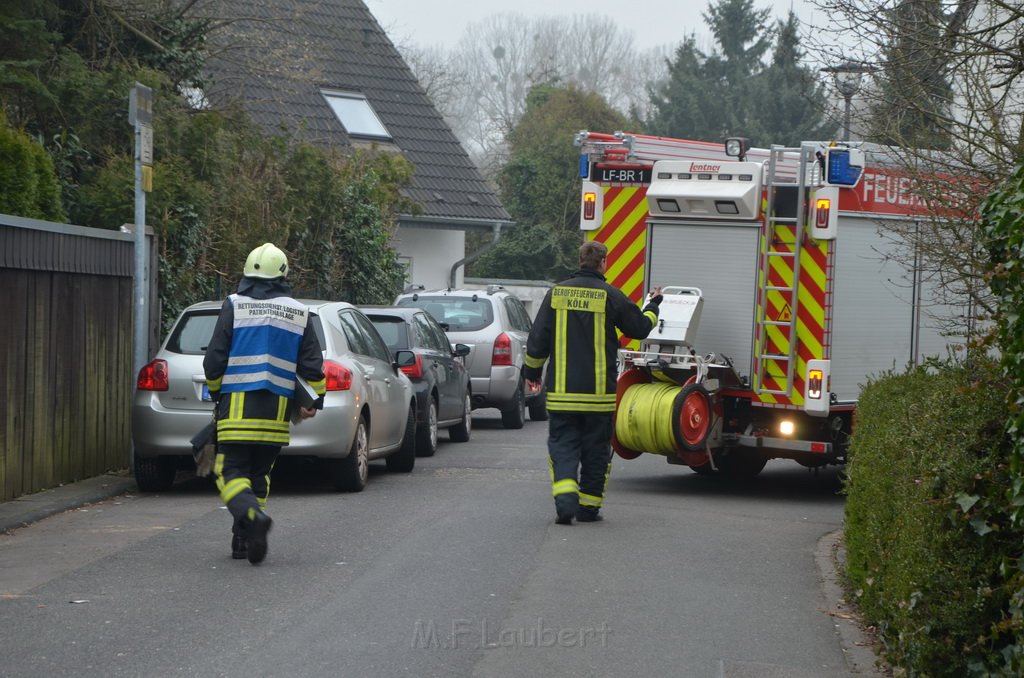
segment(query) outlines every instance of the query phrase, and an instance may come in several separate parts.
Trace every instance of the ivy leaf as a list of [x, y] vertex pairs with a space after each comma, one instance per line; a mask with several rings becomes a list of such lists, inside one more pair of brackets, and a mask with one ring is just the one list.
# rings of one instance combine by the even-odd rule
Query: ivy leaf
[[970, 520], [970, 525], [979, 536], [983, 536], [994, 531], [982, 517], [977, 517]]
[[976, 505], [980, 498], [978, 495], [970, 495], [963, 493], [959, 493], [956, 498], [956, 502], [964, 513], [967, 513], [970, 509]]

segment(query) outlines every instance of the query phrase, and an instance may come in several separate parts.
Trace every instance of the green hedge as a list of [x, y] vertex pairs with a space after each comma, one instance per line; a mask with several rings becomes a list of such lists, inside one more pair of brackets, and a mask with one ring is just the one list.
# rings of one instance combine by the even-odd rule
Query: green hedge
[[0, 116], [0, 213], [24, 216], [39, 219], [63, 221], [65, 217], [61, 202], [60, 187], [51, 158], [43, 148], [22, 131], [11, 129]]
[[1002, 544], [978, 535], [965, 512], [1001, 454], [1006, 417], [1005, 389], [992, 364], [971, 368], [953, 365], [934, 365], [879, 377], [867, 385], [860, 400], [847, 470], [846, 538], [849, 580], [865, 620], [878, 626], [888, 661], [914, 675], [963, 676], [989, 664], [995, 647], [989, 632], [1001, 619], [1007, 603], [1005, 592], [993, 588], [993, 579], [1000, 566]]

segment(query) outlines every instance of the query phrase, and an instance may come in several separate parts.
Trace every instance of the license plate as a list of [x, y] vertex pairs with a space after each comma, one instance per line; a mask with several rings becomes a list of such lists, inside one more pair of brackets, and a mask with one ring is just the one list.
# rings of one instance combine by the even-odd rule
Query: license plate
[[208, 385], [204, 383], [201, 389], [201, 399], [206, 402], [212, 402], [212, 398], [209, 391]]

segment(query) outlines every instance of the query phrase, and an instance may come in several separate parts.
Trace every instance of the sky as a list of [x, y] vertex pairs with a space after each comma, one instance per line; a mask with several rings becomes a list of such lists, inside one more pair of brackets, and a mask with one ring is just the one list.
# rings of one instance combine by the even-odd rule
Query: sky
[[[447, 47], [454, 46], [465, 33], [467, 26], [494, 14], [513, 13], [528, 17], [594, 14], [612, 17], [626, 31], [633, 35], [635, 45], [639, 50], [677, 44], [685, 36], [695, 32], [699, 37], [709, 33], [701, 15], [707, 8], [709, 2], [694, 0], [642, 0], [631, 2], [619, 0], [516, 0], [512, 2], [496, 2], [492, 0], [365, 0], [366, 4], [394, 43], [401, 44], [410, 43], [423, 46], [441, 45]], [[814, 7], [810, 0], [755, 0], [754, 7], [759, 9], [771, 6], [773, 17], [783, 19], [791, 7], [803, 22], [813, 23], [822, 12]]]

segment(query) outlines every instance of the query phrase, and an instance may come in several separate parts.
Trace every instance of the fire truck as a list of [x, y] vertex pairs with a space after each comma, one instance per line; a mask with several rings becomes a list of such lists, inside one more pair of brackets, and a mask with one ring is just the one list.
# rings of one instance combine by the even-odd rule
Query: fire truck
[[[663, 295], [659, 322], [644, 342], [623, 340], [612, 446], [626, 460], [653, 453], [702, 474], [754, 476], [773, 458], [787, 458], [813, 469], [845, 462], [859, 391], [870, 376], [942, 354], [963, 338], [946, 336], [936, 313], [934, 281], [902, 265], [901, 244], [887, 234], [895, 220], [921, 220], [925, 211], [908, 178], [885, 166], [883, 155], [857, 146], [808, 141], [799, 146], [752, 149], [744, 138], [716, 144], [632, 134], [578, 132], [582, 185], [580, 226], [586, 236], [608, 247], [607, 280], [639, 303], [647, 291], [661, 286]], [[963, 310], [942, 308], [945, 316]]]

